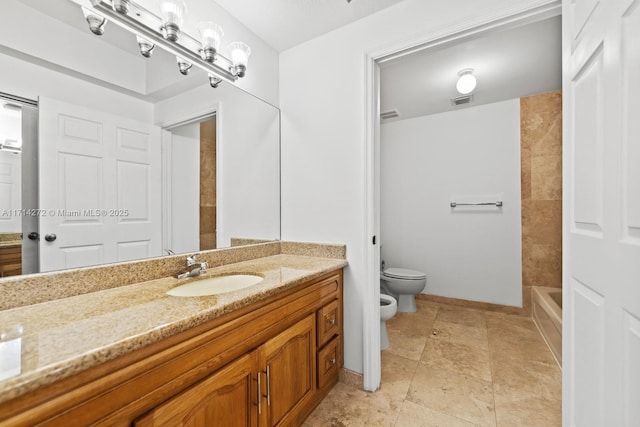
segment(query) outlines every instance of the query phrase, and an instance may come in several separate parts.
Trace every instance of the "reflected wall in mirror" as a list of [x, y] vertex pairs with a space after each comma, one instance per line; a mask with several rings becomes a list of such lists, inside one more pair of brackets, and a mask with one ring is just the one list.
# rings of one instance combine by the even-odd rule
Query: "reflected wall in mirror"
[[[161, 256], [166, 248], [178, 253], [230, 246], [234, 242], [280, 239], [280, 192], [279, 109], [225, 82], [213, 90], [204, 71], [193, 68], [187, 77], [180, 74], [175, 58], [157, 48], [148, 60], [140, 54], [135, 36], [108, 22], [103, 36], [92, 35], [78, 5], [68, 0], [4, 0], [0, 24], [0, 64], [3, 70], [0, 92], [13, 96], [2, 100], [0, 118], [0, 238], [0, 275], [55, 270]], [[3, 250], [13, 248], [12, 255], [3, 256]]]

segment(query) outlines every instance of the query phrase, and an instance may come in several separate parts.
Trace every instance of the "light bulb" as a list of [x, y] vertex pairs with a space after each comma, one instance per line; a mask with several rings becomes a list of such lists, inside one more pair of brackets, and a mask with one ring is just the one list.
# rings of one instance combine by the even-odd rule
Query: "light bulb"
[[104, 35], [104, 27], [106, 24], [106, 18], [103, 17], [97, 14], [92, 10], [84, 7], [81, 7], [83, 13], [89, 25], [91, 32], [97, 35]]
[[160, 6], [163, 23], [162, 28], [165, 38], [171, 41], [177, 41], [180, 29], [183, 23], [183, 18], [186, 13], [186, 4], [184, 0], [160, 0]]
[[219, 48], [221, 40], [224, 34], [222, 28], [214, 22], [207, 21], [199, 23], [197, 27], [201, 37], [202, 48], [201, 55], [202, 53], [202, 58], [208, 62], [214, 62], [216, 54]]
[[476, 78], [473, 75], [473, 69], [466, 69], [458, 72], [459, 78], [456, 84], [456, 88], [460, 94], [465, 95], [471, 93], [475, 89], [477, 82]]
[[235, 74], [239, 77], [244, 77], [246, 69], [248, 63], [248, 59], [251, 53], [251, 50], [249, 46], [242, 42], [231, 42], [229, 46], [230, 55], [234, 70], [234, 74]]

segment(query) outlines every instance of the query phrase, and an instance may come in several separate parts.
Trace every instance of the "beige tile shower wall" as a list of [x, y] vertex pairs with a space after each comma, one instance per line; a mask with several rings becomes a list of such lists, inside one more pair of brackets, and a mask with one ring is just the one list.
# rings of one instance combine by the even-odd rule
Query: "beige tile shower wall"
[[216, 249], [216, 117], [200, 123], [200, 250]]
[[523, 295], [530, 295], [530, 286], [561, 287], [562, 233], [562, 94], [560, 90], [521, 99], [521, 177], [522, 199], [522, 243]]

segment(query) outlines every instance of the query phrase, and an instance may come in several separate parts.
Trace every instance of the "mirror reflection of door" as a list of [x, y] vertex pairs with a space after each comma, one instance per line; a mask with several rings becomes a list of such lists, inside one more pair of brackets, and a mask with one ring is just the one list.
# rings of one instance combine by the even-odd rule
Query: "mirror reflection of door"
[[[166, 129], [170, 132], [170, 145], [168, 149], [170, 170], [169, 219], [170, 238], [165, 242], [174, 252], [181, 253], [212, 249], [216, 247], [216, 116], [209, 116]], [[200, 209], [192, 209], [196, 205]]]
[[98, 110], [43, 97], [39, 99], [39, 203], [41, 211], [39, 216], [41, 237], [40, 246], [41, 272], [141, 259], [162, 255], [161, 236], [161, 168], [160, 128], [154, 125]]
[[38, 272], [38, 225], [37, 216], [29, 215], [37, 206], [37, 113], [37, 103], [8, 94], [0, 94], [0, 277], [5, 277]]

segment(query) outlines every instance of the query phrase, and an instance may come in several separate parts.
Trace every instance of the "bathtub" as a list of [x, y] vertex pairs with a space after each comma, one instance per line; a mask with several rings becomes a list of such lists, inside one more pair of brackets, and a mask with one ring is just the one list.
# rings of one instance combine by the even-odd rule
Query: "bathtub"
[[561, 366], [562, 362], [562, 290], [558, 288], [538, 287], [532, 287], [532, 305], [533, 309], [532, 316], [534, 321], [559, 365]]

